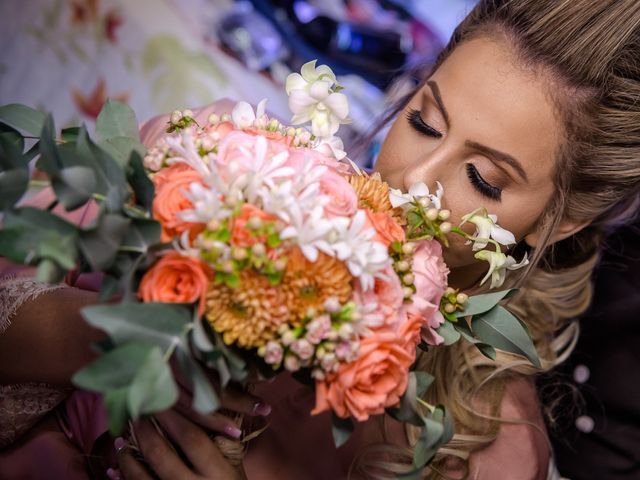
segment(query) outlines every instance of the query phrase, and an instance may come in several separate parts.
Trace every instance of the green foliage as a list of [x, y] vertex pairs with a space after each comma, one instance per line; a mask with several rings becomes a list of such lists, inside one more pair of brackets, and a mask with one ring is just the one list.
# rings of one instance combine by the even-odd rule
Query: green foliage
[[21, 104], [9, 104], [7, 105], [0, 106], [0, 122], [13, 127], [18, 130], [24, 131], [32, 135], [40, 135], [45, 119], [45, 115], [41, 112]]
[[332, 433], [334, 441], [335, 446], [339, 448], [340, 447], [349, 440], [350, 437], [354, 430], [354, 425], [353, 421], [349, 418], [341, 418], [336, 415], [332, 412]]
[[502, 300], [513, 296], [517, 291], [517, 289], [509, 289], [507, 290], [479, 295], [472, 296], [468, 298], [463, 311], [458, 311], [453, 314], [457, 317], [462, 317], [481, 314], [487, 312], [497, 305]]

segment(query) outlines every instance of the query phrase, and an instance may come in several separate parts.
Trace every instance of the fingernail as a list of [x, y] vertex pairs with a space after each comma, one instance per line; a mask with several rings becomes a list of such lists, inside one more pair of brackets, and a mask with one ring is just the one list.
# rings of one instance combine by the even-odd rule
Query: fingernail
[[253, 411], [255, 415], [263, 416], [267, 416], [271, 413], [272, 409], [271, 406], [265, 403], [261, 402], [257, 402], [254, 406]]
[[116, 452], [118, 452], [124, 448], [126, 444], [126, 441], [121, 437], [117, 437], [114, 441], [114, 445]]
[[108, 468], [106, 472], [107, 477], [112, 480], [120, 480], [122, 479], [120, 471], [118, 469]]
[[242, 431], [234, 425], [228, 425], [224, 427], [224, 433], [232, 437], [237, 439], [241, 438], [242, 434]]

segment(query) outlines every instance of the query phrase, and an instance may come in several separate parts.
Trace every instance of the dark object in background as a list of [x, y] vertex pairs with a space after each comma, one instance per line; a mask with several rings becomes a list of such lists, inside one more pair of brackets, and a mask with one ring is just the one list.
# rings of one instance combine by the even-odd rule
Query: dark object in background
[[550, 428], [559, 473], [573, 480], [623, 480], [640, 479], [640, 221], [633, 226], [623, 229], [608, 240], [608, 248], [596, 273], [594, 302], [588, 312], [580, 319], [581, 335], [573, 355], [548, 378], [541, 381], [542, 393], [560, 378], [571, 378], [584, 400], [583, 407], [577, 416], [563, 417], [560, 410], [559, 425]]

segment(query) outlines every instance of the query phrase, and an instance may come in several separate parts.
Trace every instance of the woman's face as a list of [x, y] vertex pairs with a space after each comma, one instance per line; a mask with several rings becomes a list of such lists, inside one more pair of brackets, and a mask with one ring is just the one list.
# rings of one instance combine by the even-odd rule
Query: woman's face
[[[416, 94], [397, 118], [383, 145], [375, 168], [392, 187], [406, 190], [415, 182], [424, 182], [433, 190], [439, 180], [444, 188], [443, 205], [452, 211], [452, 222], [458, 223], [461, 216], [483, 206], [491, 213], [496, 214], [500, 225], [513, 232], [518, 241], [522, 239], [535, 244], [537, 221], [554, 191], [553, 179], [555, 158], [562, 136], [562, 125], [557, 119], [549, 91], [551, 84], [541, 75], [517, 66], [516, 60], [505, 44], [479, 37], [459, 45]], [[478, 264], [469, 249], [450, 235], [454, 242], [445, 254], [448, 264], [455, 269]]]

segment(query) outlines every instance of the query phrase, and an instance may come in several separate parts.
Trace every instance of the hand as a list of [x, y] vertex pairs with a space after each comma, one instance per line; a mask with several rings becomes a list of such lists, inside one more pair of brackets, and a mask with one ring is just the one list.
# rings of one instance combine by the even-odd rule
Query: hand
[[148, 465], [149, 470], [140, 462], [134, 458], [130, 448], [124, 447], [119, 449], [117, 455], [121, 476], [128, 480], [150, 480], [154, 478], [149, 469], [161, 480], [201, 480], [205, 479], [236, 480], [247, 479], [243, 471], [229, 464], [211, 438], [199, 427], [175, 411], [169, 410], [155, 416], [162, 429], [191, 465], [181, 458], [169, 442], [165, 440], [149, 420], [141, 420], [135, 424], [135, 433], [140, 450]]
[[[236, 439], [240, 439], [243, 433], [232, 419], [222, 413], [215, 412], [207, 414], [201, 414], [193, 410], [192, 405], [192, 397], [178, 376], [178, 382], [182, 388], [181, 388], [179, 400], [173, 408], [179, 413], [191, 421], [209, 430], [227, 435], [232, 438]], [[221, 398], [221, 405], [224, 409], [244, 415], [267, 417], [271, 412], [271, 407], [257, 397], [245, 392], [240, 392], [228, 386], [222, 393]]]

